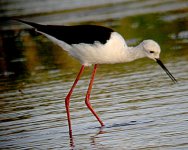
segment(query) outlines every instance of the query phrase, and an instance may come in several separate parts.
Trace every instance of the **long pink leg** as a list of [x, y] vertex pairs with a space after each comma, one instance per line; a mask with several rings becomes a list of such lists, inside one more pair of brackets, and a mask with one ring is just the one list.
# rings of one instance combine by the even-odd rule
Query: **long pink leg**
[[86, 96], [85, 101], [86, 104], [89, 109], [93, 114], [94, 115], [101, 125], [102, 126], [104, 126], [104, 124], [97, 114], [92, 107], [90, 103], [90, 95], [92, 87], [94, 81], [94, 77], [96, 73], [96, 70], [98, 65], [96, 64], [95, 63], [91, 78], [88, 89]]
[[82, 66], [79, 73], [78, 74], [69, 92], [65, 99], [65, 103], [67, 115], [69, 128], [69, 134], [71, 139], [72, 137], [72, 130], [70, 116], [69, 106], [70, 100], [71, 95], [77, 83], [80, 78], [81, 74], [83, 73], [84, 69], [85, 66], [83, 64]]

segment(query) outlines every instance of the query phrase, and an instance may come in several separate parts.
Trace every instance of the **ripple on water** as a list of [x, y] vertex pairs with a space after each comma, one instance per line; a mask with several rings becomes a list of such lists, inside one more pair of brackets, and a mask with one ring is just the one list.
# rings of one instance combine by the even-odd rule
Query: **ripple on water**
[[[126, 25], [126, 35], [130, 45], [135, 45], [138, 41], [154, 34], [156, 39], [161, 43], [164, 50], [162, 56], [167, 67], [178, 80], [178, 84], [173, 84], [164, 72], [153, 61], [141, 60], [132, 63], [112, 65], [101, 65], [98, 70], [91, 96], [91, 102], [96, 111], [104, 122], [106, 126], [102, 128], [86, 107], [84, 103], [84, 97], [87, 90], [91, 69], [87, 69], [72, 96], [70, 108], [72, 120], [75, 149], [176, 149], [188, 149], [188, 118], [187, 120], [188, 112], [188, 92], [187, 37], [187, 2], [175, 0], [143, 1], [128, 1], [119, 0], [115, 2], [113, 0], [105, 1], [88, 1], [80, 0], [79, 2], [69, 1], [44, 1], [33, 2], [33, 0], [26, 3], [17, 0], [9, 3], [3, 2], [6, 6], [7, 12], [0, 15], [11, 16], [25, 16], [27, 19], [35, 21], [57, 23], [85, 22], [92, 23], [101, 20], [106, 21], [97, 23], [101, 24], [114, 25], [114, 28], [123, 33]], [[48, 60], [54, 59], [53, 65], [56, 67], [45, 71], [46, 67], [43, 63], [39, 64], [29, 77], [15, 79], [9, 78], [13, 73], [7, 74], [8, 77], [0, 79], [0, 119], [0, 135], [1, 149], [62, 149], [66, 150], [70, 148], [70, 141], [69, 137], [66, 113], [64, 104], [64, 100], [75, 76], [78, 67], [68, 63], [72, 68], [66, 69], [63, 63], [61, 70], [58, 64], [58, 56], [51, 57], [46, 52], [45, 57], [49, 58]], [[23, 58], [21, 62], [26, 66], [30, 63], [28, 58]], [[9, 45], [18, 45], [23, 42], [19, 41], [17, 36], [16, 40], [17, 44], [12, 43]], [[17, 63], [18, 58], [14, 58], [9, 64]], [[35, 39], [36, 42], [43, 48], [45, 47]], [[124, 18], [128, 16], [139, 16], [140, 17]], [[8, 29], [14, 27], [9, 23]], [[164, 28], [160, 28], [162, 20]], [[34, 56], [41, 58], [43, 54]], [[143, 34], [143, 29], [148, 31]], [[152, 21], [155, 17], [157, 22]], [[119, 25], [123, 26], [122, 31]], [[159, 12], [163, 13], [152, 15]], [[19, 92], [20, 88], [23, 93]], [[158, 33], [162, 30], [162, 34]]]

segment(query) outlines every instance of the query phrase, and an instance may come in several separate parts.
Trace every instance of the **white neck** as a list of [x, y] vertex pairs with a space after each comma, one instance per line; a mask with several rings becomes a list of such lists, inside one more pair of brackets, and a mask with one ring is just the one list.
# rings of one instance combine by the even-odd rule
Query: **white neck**
[[126, 54], [125, 62], [127, 62], [132, 61], [137, 59], [146, 57], [146, 55], [144, 51], [143, 52], [143, 48], [142, 44], [137, 45], [139, 46], [131, 47], [127, 47], [126, 50], [127, 53]]

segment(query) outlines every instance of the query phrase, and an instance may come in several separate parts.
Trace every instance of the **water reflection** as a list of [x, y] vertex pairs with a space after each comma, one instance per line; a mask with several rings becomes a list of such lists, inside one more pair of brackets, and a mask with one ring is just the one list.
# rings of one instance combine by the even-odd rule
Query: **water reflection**
[[100, 127], [98, 132], [93, 136], [90, 137], [91, 141], [91, 145], [95, 146], [96, 149], [105, 149], [103, 145], [102, 144], [98, 145], [96, 141], [96, 140], [98, 136], [98, 135], [103, 134], [105, 134], [105, 131], [103, 131], [104, 127], [105, 126], [101, 127]]
[[154, 122], [152, 121], [140, 122], [134, 121], [132, 121], [128, 123], [126, 122], [118, 123], [112, 124], [114, 125], [99, 127], [99, 128], [96, 134], [90, 137], [91, 141], [91, 145], [95, 147], [95, 149], [108, 149], [112, 146], [110, 144], [109, 147], [99, 143], [97, 143], [97, 138], [100, 136], [105, 136], [105, 134], [108, 134], [108, 130], [114, 130], [116, 128], [121, 128], [123, 126], [130, 126], [134, 125], [133, 126], [138, 124], [147, 123]]
[[[144, 39], [151, 38], [159, 42], [162, 48], [162, 58], [165, 64], [178, 80], [179, 84], [173, 85], [164, 72], [153, 61], [146, 59], [138, 60], [134, 62], [124, 64], [108, 65], [100, 65], [96, 77], [91, 96], [91, 103], [106, 125], [103, 129], [87, 109], [84, 103], [84, 98], [92, 68], [86, 68], [85, 72], [77, 86], [71, 100], [71, 114], [73, 127], [73, 138], [69, 139], [68, 127], [64, 103], [64, 99], [80, 67], [80, 64], [55, 45], [32, 29], [24, 29], [25, 25], [20, 26], [13, 21], [0, 22], [7, 25], [1, 27], [0, 44], [0, 115], [1, 120], [0, 129], [0, 140], [2, 149], [110, 149], [186, 149], [188, 146], [187, 110], [188, 84], [188, 55], [187, 51], [188, 47], [188, 29], [187, 22], [188, 22], [186, 1], [126, 1], [111, 5], [100, 5], [91, 9], [85, 9], [71, 10], [75, 5], [64, 5], [64, 7], [73, 7], [67, 12], [57, 12], [54, 14], [47, 13], [41, 16], [27, 16], [27, 12], [32, 11], [24, 9], [26, 19], [38, 22], [47, 22], [63, 24], [67, 21], [70, 25], [78, 20], [84, 21], [76, 24], [84, 23], [105, 25], [113, 28], [124, 36], [129, 45], [135, 45]], [[13, 10], [8, 12], [9, 16], [19, 10]], [[149, 12], [157, 12], [157, 9], [164, 13], [150, 14]], [[102, 21], [86, 21], [99, 19], [101, 18], [105, 19]], [[27, 6], [31, 6], [35, 5], [32, 0], [33, 5], [28, 1]], [[43, 5], [41, 10], [45, 10], [47, 3]], [[88, 1], [80, 2], [90, 5]], [[15, 9], [24, 5], [16, 5]], [[138, 10], [144, 10], [143, 14]], [[98, 3], [96, 0], [91, 3]], [[58, 22], [57, 18], [61, 18]]]

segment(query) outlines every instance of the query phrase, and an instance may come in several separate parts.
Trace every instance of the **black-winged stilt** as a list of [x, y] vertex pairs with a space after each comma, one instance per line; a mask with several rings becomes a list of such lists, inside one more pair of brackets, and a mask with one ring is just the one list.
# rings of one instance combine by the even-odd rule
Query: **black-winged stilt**
[[178, 82], [167, 69], [160, 60], [159, 57], [161, 49], [159, 45], [155, 41], [151, 40], [145, 40], [135, 47], [128, 47], [125, 40], [120, 34], [109, 28], [101, 26], [93, 25], [83, 25], [67, 26], [61, 25], [63, 26], [51, 25], [43, 25], [31, 22], [16, 19], [16, 20], [29, 25], [36, 28], [37, 32], [42, 34], [58, 45], [66, 51], [72, 56], [78, 60], [79, 60], [82, 65], [80, 71], [77, 76], [68, 94], [65, 99], [65, 103], [67, 114], [69, 129], [70, 138], [72, 135], [72, 130], [70, 117], [69, 106], [70, 98], [73, 91], [80, 77], [84, 70], [85, 66], [89, 66], [94, 64], [94, 68], [86, 95], [85, 102], [87, 106], [102, 126], [104, 126], [104, 124], [92, 107], [90, 103], [90, 95], [96, 71], [98, 64], [110, 64], [128, 62], [141, 58], [146, 57], [152, 59], [159, 64], [162, 68], [172, 80], [174, 82]]

